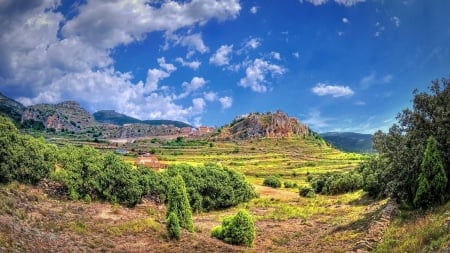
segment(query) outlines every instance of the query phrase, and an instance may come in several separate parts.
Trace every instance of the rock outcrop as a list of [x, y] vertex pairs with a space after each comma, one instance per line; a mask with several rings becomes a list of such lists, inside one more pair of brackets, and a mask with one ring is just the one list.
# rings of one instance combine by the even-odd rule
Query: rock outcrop
[[76, 132], [83, 131], [87, 128], [98, 125], [91, 114], [81, 107], [77, 102], [72, 101], [68, 101], [57, 104], [39, 104], [27, 107], [22, 114], [21, 121], [22, 124], [41, 124], [45, 128], [51, 128], [59, 131], [63, 130]]
[[309, 131], [308, 127], [300, 122], [297, 118], [290, 117], [282, 111], [278, 111], [274, 113], [265, 113], [267, 114], [254, 113], [236, 118], [232, 123], [223, 128], [218, 138], [227, 139], [239, 139], [258, 138], [267, 137], [271, 138], [288, 137], [292, 137], [297, 136], [304, 137], [308, 135]]

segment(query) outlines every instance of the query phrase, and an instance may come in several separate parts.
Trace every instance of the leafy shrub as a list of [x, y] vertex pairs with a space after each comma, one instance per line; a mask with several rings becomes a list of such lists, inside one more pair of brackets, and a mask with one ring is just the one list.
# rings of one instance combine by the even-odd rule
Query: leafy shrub
[[284, 183], [284, 187], [287, 188], [294, 188], [294, 183], [293, 183], [289, 181], [285, 181]]
[[56, 146], [48, 144], [42, 138], [38, 139], [28, 135], [21, 135], [10, 119], [0, 116], [0, 183], [6, 183], [15, 180], [24, 183], [35, 184], [42, 178], [48, 177], [50, 172], [53, 170], [56, 162], [56, 158], [54, 154], [56, 153]]
[[182, 176], [185, 183], [191, 206], [194, 211], [206, 211], [227, 208], [249, 200], [257, 196], [253, 186], [246, 181], [244, 176], [232, 170], [213, 164], [206, 164], [205, 166], [195, 167], [184, 164], [182, 165], [172, 166], [167, 170], [167, 174], [171, 177], [178, 174]]
[[304, 187], [301, 187], [299, 190], [299, 195], [303, 197], [311, 198], [315, 196], [315, 193], [313, 188], [308, 186]]
[[270, 176], [266, 178], [265, 178], [262, 185], [271, 187], [276, 188], [280, 188], [281, 186], [281, 182], [279, 178], [274, 176]]
[[179, 220], [177, 216], [174, 212], [170, 212], [167, 219], [166, 224], [167, 228], [168, 236], [170, 239], [180, 239], [181, 235], [181, 228], [179, 222]]
[[222, 222], [222, 226], [218, 226], [213, 228], [211, 232], [211, 236], [222, 240], [228, 243], [237, 245], [252, 246], [254, 240], [256, 236], [255, 231], [255, 226], [253, 220], [251, 216], [248, 212], [244, 210], [240, 210], [235, 216], [226, 217]]
[[211, 230], [211, 237], [217, 238], [221, 240], [225, 239], [223, 237], [223, 227], [220, 225], [215, 227]]
[[143, 194], [143, 190], [139, 182], [139, 170], [133, 170], [130, 165], [125, 162], [119, 157], [111, 152], [104, 155], [90, 146], [82, 146], [80, 149], [72, 145], [67, 145], [60, 149], [58, 157], [58, 162], [61, 168], [51, 176], [52, 178], [61, 183], [67, 188], [70, 199], [78, 199], [84, 196], [88, 195], [93, 199], [99, 199], [121, 204], [132, 207], [139, 203]]
[[315, 192], [318, 193], [330, 195], [351, 192], [362, 188], [363, 184], [363, 179], [362, 175], [356, 172], [347, 172], [343, 173], [334, 173], [336, 174], [327, 173], [316, 178], [312, 180], [311, 185]]

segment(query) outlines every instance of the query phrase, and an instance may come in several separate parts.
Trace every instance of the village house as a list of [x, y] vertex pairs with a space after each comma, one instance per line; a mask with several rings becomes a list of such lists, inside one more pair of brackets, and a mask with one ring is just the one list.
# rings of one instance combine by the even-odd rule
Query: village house
[[166, 164], [160, 163], [158, 159], [155, 155], [152, 155], [147, 153], [136, 158], [135, 163], [136, 166], [142, 165], [153, 169], [158, 170], [162, 169], [166, 167]]

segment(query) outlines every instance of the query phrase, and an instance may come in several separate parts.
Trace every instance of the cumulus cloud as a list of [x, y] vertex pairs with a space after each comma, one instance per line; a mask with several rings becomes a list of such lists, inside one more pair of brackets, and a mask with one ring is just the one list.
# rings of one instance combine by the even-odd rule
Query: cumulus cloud
[[235, 18], [238, 14], [241, 8], [239, 2], [235, 0], [218, 1], [193, 0], [187, 3], [170, 1], [166, 1], [162, 3], [155, 3], [154, 7], [147, 0], [125, 1], [112, 1], [92, 0], [78, 7], [78, 15], [66, 23], [62, 30], [63, 35], [67, 37], [79, 36], [83, 40], [91, 44], [95, 43], [102, 48], [112, 48], [122, 44], [128, 44], [134, 41], [144, 39], [147, 33], [157, 31], [165, 31], [172, 32], [184, 27], [191, 26], [197, 24], [203, 25], [210, 19], [224, 20], [230, 18]]
[[231, 107], [232, 106], [232, 102], [233, 102], [232, 98], [227, 96], [226, 96], [219, 98], [219, 100], [220, 104], [221, 102], [222, 109], [226, 109]]
[[330, 95], [333, 97], [337, 97], [350, 96], [354, 94], [354, 92], [351, 88], [347, 86], [331, 85], [323, 83], [317, 83], [315, 87], [312, 88], [312, 92], [317, 95], [320, 96]]
[[349, 23], [349, 19], [345, 17], [343, 19], [342, 17], [342, 22], [345, 24]]
[[249, 88], [253, 91], [263, 93], [267, 91], [266, 83], [267, 83], [266, 79], [268, 75], [272, 76], [284, 74], [285, 70], [284, 68], [280, 66], [259, 58], [255, 59], [246, 66], [246, 76], [240, 79], [239, 85], [245, 88]]
[[210, 101], [208, 102], [212, 102], [216, 100], [217, 100], [218, 96], [219, 95], [215, 92], [211, 92], [213, 91], [209, 92], [205, 92], [204, 95], [205, 100]]
[[222, 45], [209, 59], [210, 63], [220, 66], [228, 65], [230, 60], [230, 54], [231, 54], [233, 49], [233, 45]]
[[[150, 33], [158, 31], [168, 35], [177, 34], [180, 30], [189, 31], [193, 27], [203, 26], [212, 19], [220, 21], [237, 18], [241, 8], [238, 0], [151, 1], [145, 0], [128, 1], [124, 0], [111, 1], [95, 0], [83, 1], [78, 5], [72, 5], [71, 16], [66, 18], [59, 10], [62, 1], [54, 0], [29, 1], [25, 0], [3, 0], [0, 9], [0, 24], [2, 28], [0, 39], [0, 82], [3, 88], [8, 89], [10, 95], [29, 105], [44, 102], [54, 103], [69, 99], [79, 101], [89, 110], [111, 109], [144, 119], [164, 118], [188, 121], [201, 114], [205, 107], [205, 100], [201, 98], [192, 99], [192, 104], [180, 105], [175, 100], [178, 95], [166, 86], [161, 86], [160, 82], [176, 71], [176, 67], [162, 58], [157, 59], [159, 67], [149, 68], [143, 80], [135, 80], [132, 73], [123, 72], [115, 70], [112, 55], [116, 47], [144, 40]], [[203, 54], [209, 50], [203, 42], [201, 34], [188, 32], [185, 36], [177, 35], [178, 40], [174, 40], [175, 44]], [[196, 69], [200, 66], [200, 62], [196, 61], [187, 62], [181, 58], [176, 60], [181, 65]], [[188, 84], [191, 89], [199, 84], [194, 79]]]
[[201, 63], [200, 61], [195, 61], [197, 60], [191, 61], [187, 61], [180, 57], [178, 57], [174, 60], [177, 62], [181, 64], [182, 66], [192, 68], [190, 69], [196, 70], [200, 67]]

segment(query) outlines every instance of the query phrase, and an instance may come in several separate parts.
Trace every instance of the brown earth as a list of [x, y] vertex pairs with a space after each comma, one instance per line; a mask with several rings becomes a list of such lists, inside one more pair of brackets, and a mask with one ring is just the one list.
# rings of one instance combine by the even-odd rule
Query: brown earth
[[[106, 203], [93, 202], [89, 204], [83, 202], [52, 198], [47, 195], [42, 188], [14, 184], [0, 188], [0, 252], [348, 252], [359, 241], [363, 240], [373, 215], [380, 212], [381, 206], [376, 204], [369, 205], [366, 209], [368, 218], [354, 224], [343, 225], [333, 224], [336, 214], [345, 209], [346, 204], [329, 206], [330, 213], [323, 214], [306, 219], [297, 218], [284, 220], [256, 219], [256, 239], [252, 248], [229, 245], [219, 240], [210, 237], [211, 228], [219, 224], [224, 215], [236, 214], [236, 208], [194, 215], [195, 233], [183, 231], [182, 238], [178, 241], [167, 241], [165, 225], [165, 207], [148, 200], [132, 209]], [[263, 196], [279, 197], [293, 205], [302, 204], [296, 193], [259, 186], [257, 190]], [[260, 217], [272, 207], [249, 207], [250, 212], [256, 217]], [[350, 230], [353, 236], [347, 236]]]

